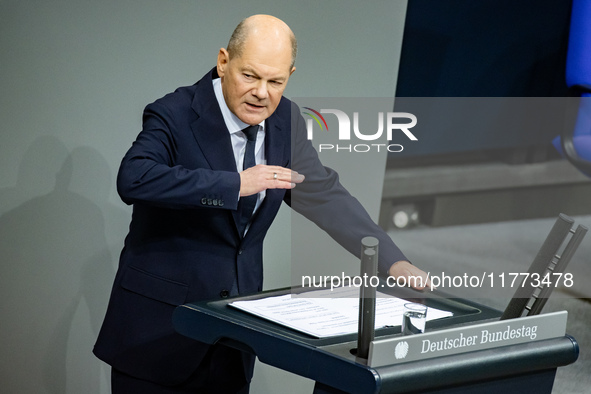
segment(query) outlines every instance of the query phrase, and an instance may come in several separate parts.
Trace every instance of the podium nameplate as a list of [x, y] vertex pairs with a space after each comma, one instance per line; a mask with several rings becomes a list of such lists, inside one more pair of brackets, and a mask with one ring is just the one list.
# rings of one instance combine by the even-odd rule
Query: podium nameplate
[[566, 331], [567, 311], [546, 314], [491, 322], [468, 326], [459, 327], [415, 335], [399, 336], [391, 338], [375, 340], [370, 344], [368, 363], [370, 367], [376, 367], [426, 359], [511, 345], [537, 341], [554, 338], [563, 337]]

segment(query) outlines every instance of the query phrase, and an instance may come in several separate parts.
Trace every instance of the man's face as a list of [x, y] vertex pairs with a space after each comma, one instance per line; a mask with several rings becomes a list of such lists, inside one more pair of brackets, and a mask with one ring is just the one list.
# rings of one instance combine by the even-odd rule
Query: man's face
[[258, 124], [269, 117], [276, 109], [280, 101], [290, 75], [295, 71], [295, 67], [291, 68], [291, 48], [285, 45], [278, 45], [266, 43], [262, 40], [248, 39], [245, 44], [241, 56], [235, 56], [231, 57], [225, 49], [221, 49], [218, 58], [217, 68], [222, 84], [222, 89], [225, 100], [230, 110], [242, 121], [251, 125]]

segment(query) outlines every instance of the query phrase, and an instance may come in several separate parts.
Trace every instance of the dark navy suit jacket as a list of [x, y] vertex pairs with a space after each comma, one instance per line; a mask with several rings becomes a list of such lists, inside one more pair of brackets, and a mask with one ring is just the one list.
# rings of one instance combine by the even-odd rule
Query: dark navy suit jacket
[[226, 297], [236, 280], [241, 295], [261, 291], [263, 279], [262, 264], [263, 239], [283, 200], [316, 223], [351, 252], [359, 255], [361, 238], [371, 235], [380, 239], [380, 270], [384, 273], [392, 263], [406, 258], [383, 231], [372, 221], [363, 208], [340, 184], [334, 171], [321, 165], [316, 152], [306, 137], [304, 121], [296, 105], [283, 97], [274, 114], [266, 120], [265, 148], [267, 164], [292, 168], [306, 176], [306, 180], [291, 191], [269, 189], [246, 235], [241, 237], [237, 229], [240, 180], [237, 172], [229, 134], [213, 91], [212, 79], [217, 77], [215, 68], [193, 86], [183, 87], [147, 106], [144, 112], [143, 129], [122, 161], [117, 180], [118, 192], [125, 203], [133, 205], [132, 223], [121, 256], [106, 316], [94, 350], [97, 356], [117, 369], [136, 377], [167, 384], [181, 383], [195, 370], [208, 349], [208, 345], [180, 336], [174, 332], [171, 317], [175, 307], [187, 302]]

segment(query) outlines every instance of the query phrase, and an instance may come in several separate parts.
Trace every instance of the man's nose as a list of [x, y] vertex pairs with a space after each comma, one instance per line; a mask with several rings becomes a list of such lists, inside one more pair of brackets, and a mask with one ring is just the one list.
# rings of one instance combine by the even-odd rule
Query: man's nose
[[259, 81], [253, 92], [253, 95], [260, 99], [264, 99], [268, 97], [268, 93], [267, 86], [266, 82], [261, 80], [262, 81]]

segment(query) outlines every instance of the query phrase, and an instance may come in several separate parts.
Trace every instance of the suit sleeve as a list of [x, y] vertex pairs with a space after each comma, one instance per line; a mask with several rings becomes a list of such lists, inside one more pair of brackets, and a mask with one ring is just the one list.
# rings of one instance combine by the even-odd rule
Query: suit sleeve
[[[202, 207], [228, 209], [237, 209], [240, 179], [238, 172], [212, 170], [205, 165], [187, 168], [180, 156], [181, 144], [187, 143], [187, 138], [193, 138], [189, 124], [183, 123], [183, 116], [175, 116], [183, 107], [175, 106], [173, 111], [171, 104], [162, 100], [146, 106], [143, 117], [143, 127], [135, 142], [123, 158], [117, 177], [117, 188], [120, 196], [126, 204], [141, 203], [163, 207], [181, 209]], [[191, 111], [187, 104], [186, 110]]]
[[303, 215], [324, 230], [337, 242], [355, 256], [360, 256], [362, 238], [369, 236], [375, 237], [380, 241], [379, 252], [379, 272], [385, 275], [393, 263], [402, 260], [408, 260], [392, 240], [371, 218], [359, 201], [355, 198], [340, 184], [338, 174], [333, 170], [322, 165], [315, 149], [307, 138], [303, 119], [298, 108], [294, 103], [292, 110], [292, 168], [306, 177], [303, 183], [298, 185], [292, 190], [288, 202], [294, 210]]

